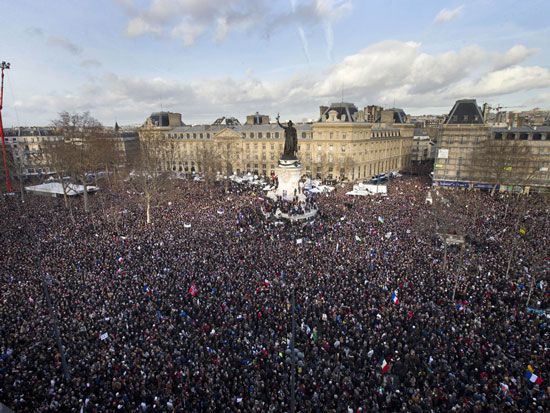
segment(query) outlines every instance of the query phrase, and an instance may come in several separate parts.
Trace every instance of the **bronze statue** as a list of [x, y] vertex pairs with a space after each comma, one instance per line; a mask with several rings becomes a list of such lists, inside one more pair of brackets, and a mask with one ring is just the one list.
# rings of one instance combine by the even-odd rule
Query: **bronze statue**
[[297, 131], [290, 119], [287, 127], [283, 126], [279, 121], [280, 117], [279, 113], [276, 119], [278, 126], [285, 130], [285, 143], [283, 155], [281, 157], [282, 160], [297, 160], [296, 153], [298, 149], [297, 140]]

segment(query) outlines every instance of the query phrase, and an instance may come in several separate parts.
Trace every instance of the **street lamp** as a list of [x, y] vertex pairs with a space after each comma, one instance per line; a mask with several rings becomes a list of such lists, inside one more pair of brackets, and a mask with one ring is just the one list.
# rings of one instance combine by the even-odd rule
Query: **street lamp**
[[2, 148], [2, 152], [5, 171], [7, 192], [13, 192], [13, 190], [9, 178], [8, 166], [7, 165], [5, 147], [5, 141], [3, 129], [2, 118], [1, 113], [3, 105], [3, 99], [4, 77], [4, 69], [10, 69], [10, 63], [2, 61], [0, 65], [1, 73], [0, 99], [0, 132]]

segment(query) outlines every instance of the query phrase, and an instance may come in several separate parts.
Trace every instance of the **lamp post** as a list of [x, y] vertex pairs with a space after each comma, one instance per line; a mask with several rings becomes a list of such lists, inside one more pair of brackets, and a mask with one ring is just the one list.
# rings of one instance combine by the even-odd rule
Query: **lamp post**
[[10, 69], [10, 63], [2, 61], [0, 65], [1, 73], [0, 99], [0, 132], [2, 148], [2, 152], [5, 171], [6, 181], [6, 187], [8, 192], [14, 192], [10, 182], [8, 168], [6, 158], [5, 145], [5, 141], [3, 129], [2, 118], [1, 113], [3, 105], [3, 99], [4, 77], [4, 69]]
[[296, 354], [295, 353], [295, 288], [296, 287], [292, 286], [292, 326], [291, 349], [291, 357], [292, 355], [291, 362], [291, 413], [295, 413], [296, 409], [295, 386], [295, 371], [296, 367], [295, 362], [296, 364], [295, 358]]

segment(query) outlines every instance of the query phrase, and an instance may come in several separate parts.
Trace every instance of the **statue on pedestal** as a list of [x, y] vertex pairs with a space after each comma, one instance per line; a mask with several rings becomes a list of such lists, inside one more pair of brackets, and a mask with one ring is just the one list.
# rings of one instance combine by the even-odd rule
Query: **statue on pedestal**
[[285, 160], [297, 160], [296, 153], [298, 149], [297, 140], [297, 133], [296, 129], [293, 125], [292, 121], [290, 119], [287, 126], [282, 125], [279, 121], [280, 118], [279, 113], [276, 119], [278, 126], [285, 130], [285, 140], [284, 151], [280, 159]]

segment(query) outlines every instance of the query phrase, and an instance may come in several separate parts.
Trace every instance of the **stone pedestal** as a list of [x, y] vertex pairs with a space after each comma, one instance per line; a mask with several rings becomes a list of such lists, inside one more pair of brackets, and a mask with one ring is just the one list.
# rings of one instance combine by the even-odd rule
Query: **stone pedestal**
[[291, 160], [286, 160], [280, 159], [278, 165], [275, 169], [275, 173], [278, 178], [278, 187], [274, 193], [277, 197], [281, 196], [285, 199], [293, 200], [296, 189], [296, 195], [301, 199], [305, 198], [304, 194], [300, 194], [299, 183], [302, 176], [302, 172], [303, 168], [297, 159]]

